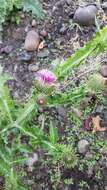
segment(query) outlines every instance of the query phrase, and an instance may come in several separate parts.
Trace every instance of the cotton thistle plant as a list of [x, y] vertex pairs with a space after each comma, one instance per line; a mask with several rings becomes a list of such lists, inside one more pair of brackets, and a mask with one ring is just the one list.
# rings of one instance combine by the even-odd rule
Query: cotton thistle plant
[[58, 87], [58, 83], [56, 75], [51, 71], [47, 69], [43, 69], [39, 71], [38, 71], [35, 76], [36, 84], [37, 88], [38, 86], [40, 91], [41, 90], [46, 93], [48, 92], [52, 92], [54, 90]]
[[49, 87], [55, 86], [57, 81], [57, 78], [53, 72], [46, 69], [43, 69], [39, 71], [36, 73], [36, 79], [42, 87], [48, 86]]
[[36, 87], [36, 88], [39, 92], [38, 96], [37, 97], [37, 103], [39, 103], [41, 105], [45, 105], [47, 102], [47, 96], [49, 99], [48, 95], [50, 95], [54, 94], [54, 91], [55, 93], [57, 89], [58, 91], [59, 85], [56, 75], [51, 71], [47, 69], [41, 69], [43, 70], [39, 70], [36, 74], [35, 77], [36, 83], [35, 81]]

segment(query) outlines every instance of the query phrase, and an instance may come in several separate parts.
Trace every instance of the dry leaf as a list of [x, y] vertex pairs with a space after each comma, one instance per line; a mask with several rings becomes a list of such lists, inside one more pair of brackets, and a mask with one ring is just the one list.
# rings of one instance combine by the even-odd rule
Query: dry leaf
[[106, 85], [107, 83], [107, 78], [106, 77], [102, 77], [102, 81], [103, 85]]
[[83, 124], [83, 128], [88, 131], [91, 131], [92, 118], [92, 115], [90, 113], [89, 117], [84, 120]]
[[100, 122], [101, 120], [100, 116], [95, 116], [97, 117], [92, 117], [93, 131], [93, 133], [98, 132], [96, 131], [102, 132], [106, 130], [106, 128], [105, 127], [101, 127]]
[[45, 44], [45, 42], [43, 41], [39, 44], [38, 49], [39, 50], [40, 50], [44, 48]]

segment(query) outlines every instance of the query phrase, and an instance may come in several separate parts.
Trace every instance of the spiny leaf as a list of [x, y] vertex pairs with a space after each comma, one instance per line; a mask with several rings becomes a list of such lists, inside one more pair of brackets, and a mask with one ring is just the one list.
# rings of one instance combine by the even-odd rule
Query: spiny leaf
[[69, 103], [73, 105], [76, 101], [77, 102], [81, 101], [82, 98], [84, 98], [87, 92], [85, 86], [85, 84], [84, 84], [79, 87], [73, 88], [75, 89], [71, 89], [68, 91], [63, 93], [57, 94], [56, 94], [53, 96], [48, 98], [48, 102], [50, 107], [52, 106], [56, 106], [60, 105], [69, 104]]
[[0, 174], [5, 176], [7, 173], [8, 175], [8, 173], [10, 169], [10, 165], [9, 165], [5, 162], [3, 161], [5, 160], [0, 159]]
[[54, 124], [51, 122], [50, 123], [50, 131], [49, 129], [50, 133], [49, 139], [51, 143], [55, 144], [57, 142], [58, 138], [58, 132], [56, 127], [52, 125]]
[[86, 45], [82, 48], [77, 51], [70, 57], [64, 62], [58, 65], [55, 70], [56, 75], [61, 79], [63, 79], [70, 73], [72, 69], [79, 67], [80, 64], [83, 64], [87, 57], [91, 56], [89, 55], [97, 54], [103, 52], [106, 48], [107, 50], [107, 26], [106, 26], [98, 33], [97, 33], [93, 40], [89, 41], [91, 42], [86, 43]]
[[91, 76], [90, 76], [87, 82], [87, 89], [92, 92], [95, 93], [100, 92], [105, 89], [105, 79], [99, 74], [95, 74]]
[[16, 126], [20, 124], [22, 121], [23, 123], [23, 119], [24, 121], [35, 108], [36, 110], [36, 107], [35, 102], [29, 102], [24, 108], [21, 113], [20, 113], [18, 118], [17, 119], [13, 124], [15, 126], [16, 124]]

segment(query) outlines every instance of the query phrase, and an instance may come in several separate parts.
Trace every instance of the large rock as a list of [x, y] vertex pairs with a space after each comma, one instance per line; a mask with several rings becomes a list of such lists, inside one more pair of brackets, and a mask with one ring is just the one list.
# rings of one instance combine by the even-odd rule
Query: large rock
[[95, 5], [88, 5], [84, 7], [80, 7], [75, 11], [74, 18], [74, 22], [78, 23], [79, 25], [88, 26], [96, 24], [95, 23], [95, 17], [97, 13], [98, 9]]
[[25, 40], [25, 43], [24, 47], [26, 51], [33, 51], [37, 50], [39, 45], [40, 39], [39, 34], [33, 30], [32, 30], [28, 32]]
[[107, 77], [107, 65], [103, 65], [100, 70], [100, 72], [103, 77]]
[[87, 140], [83, 139], [81, 139], [78, 143], [78, 152], [82, 154], [84, 154], [88, 151], [89, 147], [89, 142]]

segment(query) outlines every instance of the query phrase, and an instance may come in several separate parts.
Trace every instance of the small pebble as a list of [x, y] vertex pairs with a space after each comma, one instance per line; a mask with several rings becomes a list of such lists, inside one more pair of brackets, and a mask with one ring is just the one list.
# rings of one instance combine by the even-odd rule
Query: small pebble
[[89, 166], [88, 169], [87, 173], [89, 178], [90, 177], [93, 175], [94, 171], [94, 167], [93, 166]]
[[41, 123], [43, 119], [43, 115], [40, 115], [38, 118], [39, 123]]
[[0, 38], [0, 44], [3, 44], [2, 40]]
[[23, 20], [25, 17], [25, 16], [22, 12], [21, 17]]
[[38, 161], [38, 155], [39, 154], [35, 153], [30, 157], [29, 156], [26, 162], [26, 163], [28, 167], [28, 169], [31, 173], [33, 170], [34, 163]]
[[46, 30], [42, 30], [40, 33], [40, 35], [44, 36], [42, 37], [47, 37], [48, 35], [47, 31]]
[[107, 149], [105, 148], [100, 148], [99, 151], [102, 155], [103, 154], [107, 155]]
[[61, 106], [60, 105], [57, 109], [58, 115], [62, 117], [62, 118], [66, 118], [67, 116], [67, 114], [65, 108]]
[[38, 65], [30, 64], [28, 68], [30, 72], [31, 71], [34, 72], [38, 71], [39, 67]]
[[100, 70], [100, 72], [103, 77], [107, 77], [107, 65], [103, 65]]
[[101, 158], [98, 163], [100, 163], [98, 164], [102, 167], [107, 167], [107, 162], [106, 157], [102, 156], [104, 157], [101, 157]]
[[33, 19], [31, 25], [33, 27], [37, 26], [36, 25], [36, 21], [37, 20]]
[[28, 33], [30, 26], [31, 25], [27, 25], [25, 28], [25, 32]]
[[88, 151], [85, 156], [85, 157], [87, 160], [91, 160], [93, 158], [93, 154], [92, 153]]
[[83, 139], [81, 139], [78, 143], [78, 152], [82, 154], [84, 154], [88, 151], [89, 147], [89, 142], [87, 140]]
[[23, 52], [20, 56], [20, 61], [30, 62], [32, 59], [32, 54], [27, 52]]

